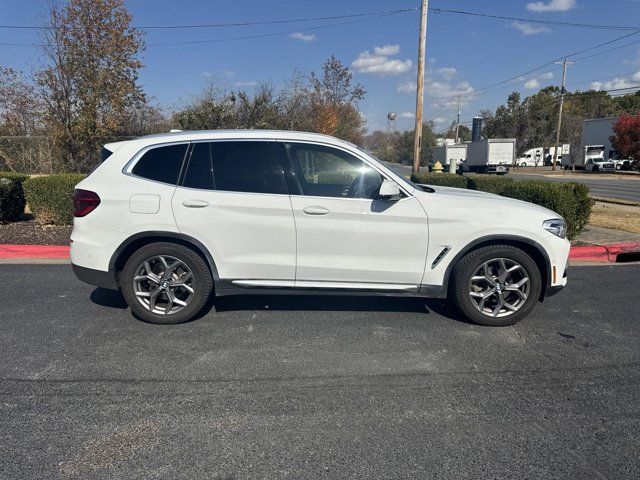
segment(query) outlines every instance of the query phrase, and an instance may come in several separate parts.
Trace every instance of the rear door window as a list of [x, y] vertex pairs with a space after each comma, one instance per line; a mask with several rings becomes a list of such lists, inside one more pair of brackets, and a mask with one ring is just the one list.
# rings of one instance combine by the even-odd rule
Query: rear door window
[[277, 152], [277, 146], [275, 142], [258, 141], [221, 141], [209, 143], [213, 174], [214, 190], [225, 191], [258, 193], [269, 194], [288, 194], [281, 156]]
[[175, 145], [169, 145], [153, 148], [147, 151], [137, 162], [131, 171], [131, 173], [137, 176], [156, 181], [173, 185], [177, 185], [180, 172], [188, 146], [188, 144], [179, 144]]
[[198, 142], [194, 144], [189, 157], [183, 183], [183, 186], [197, 189], [214, 190], [213, 168], [211, 154], [211, 143]]

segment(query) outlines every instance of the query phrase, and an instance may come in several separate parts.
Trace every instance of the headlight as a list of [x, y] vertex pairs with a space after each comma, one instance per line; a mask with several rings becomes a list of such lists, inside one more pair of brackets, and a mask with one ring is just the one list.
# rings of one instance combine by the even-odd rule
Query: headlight
[[561, 238], [566, 238], [566, 234], [567, 230], [566, 223], [563, 218], [557, 218], [544, 221], [542, 226], [546, 230]]

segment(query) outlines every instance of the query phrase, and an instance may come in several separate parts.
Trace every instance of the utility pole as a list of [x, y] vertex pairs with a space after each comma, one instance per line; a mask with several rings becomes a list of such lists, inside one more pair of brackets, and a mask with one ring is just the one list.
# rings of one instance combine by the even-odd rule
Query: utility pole
[[418, 173], [420, 166], [420, 154], [422, 134], [423, 111], [424, 91], [424, 80], [426, 39], [427, 25], [428, 0], [422, 0], [421, 5], [421, 18], [418, 51], [417, 79], [415, 127], [414, 144], [414, 155], [412, 173]]
[[458, 95], [457, 100], [457, 118], [455, 136], [455, 143], [458, 144], [459, 142], [459, 135], [460, 119], [461, 111], [460, 107], [461, 103], [461, 99], [460, 95]]
[[567, 66], [576, 63], [568, 61], [566, 58], [561, 62], [553, 62], [556, 64], [563, 64], [563, 71], [561, 91], [560, 103], [556, 136], [555, 148], [552, 166], [552, 170], [555, 171], [556, 169], [560, 136], [563, 109], [565, 92], [566, 78]]

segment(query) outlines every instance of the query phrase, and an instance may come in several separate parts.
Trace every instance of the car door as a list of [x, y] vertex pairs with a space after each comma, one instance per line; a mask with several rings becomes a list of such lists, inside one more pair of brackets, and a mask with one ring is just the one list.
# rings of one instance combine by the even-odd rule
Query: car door
[[592, 159], [588, 159], [585, 164], [585, 170], [587, 171], [591, 171], [593, 168], [594, 163]]
[[284, 142], [284, 149], [290, 164], [290, 174], [293, 179], [291, 200], [296, 226], [297, 249], [296, 286], [327, 287], [336, 286], [358, 288], [403, 288], [420, 284], [424, 269], [428, 243], [428, 230], [426, 213], [417, 199], [403, 192], [400, 198], [394, 201], [382, 200], [376, 197], [384, 176], [364, 161], [346, 150], [319, 144], [296, 142]]
[[282, 164], [282, 156], [275, 153], [276, 142], [264, 141], [220, 141], [195, 142], [190, 147], [181, 181], [174, 194], [172, 204], [177, 225], [180, 232], [195, 238], [204, 244], [214, 258], [220, 279], [242, 285], [260, 285], [275, 280], [293, 283], [295, 276], [295, 260], [296, 242], [294, 221]]

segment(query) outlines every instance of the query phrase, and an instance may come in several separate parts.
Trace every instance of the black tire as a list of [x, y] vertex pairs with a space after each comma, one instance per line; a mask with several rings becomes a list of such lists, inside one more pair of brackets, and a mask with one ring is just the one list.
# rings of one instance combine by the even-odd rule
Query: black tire
[[[210, 298], [213, 290], [213, 282], [211, 274], [205, 260], [193, 250], [178, 244], [167, 242], [159, 242], [143, 246], [129, 257], [121, 273], [120, 284], [124, 298], [135, 316], [144, 321], [157, 324], [178, 324], [190, 321], [200, 314]], [[134, 278], [139, 267], [146, 260], [159, 255], [172, 257], [184, 263], [191, 271], [193, 275], [194, 287], [192, 296], [185, 307], [173, 313], [165, 314], [152, 312], [139, 301], [134, 290]]]
[[599, 168], [598, 166], [594, 166], [592, 169], [592, 173], [599, 173]]
[[[458, 309], [466, 318], [475, 323], [487, 326], [508, 326], [517, 323], [529, 314], [537, 303], [541, 293], [542, 285], [542, 277], [539, 269], [534, 260], [524, 251], [516, 247], [508, 245], [495, 245], [480, 248], [469, 253], [460, 259], [453, 269], [452, 274], [449, 294]], [[516, 262], [525, 270], [529, 280], [529, 290], [527, 298], [517, 311], [502, 317], [493, 317], [479, 311], [470, 296], [470, 287], [471, 279], [477, 269], [490, 260], [502, 258]]]

